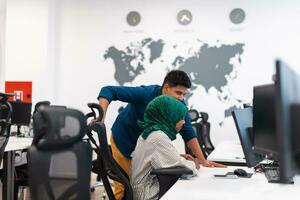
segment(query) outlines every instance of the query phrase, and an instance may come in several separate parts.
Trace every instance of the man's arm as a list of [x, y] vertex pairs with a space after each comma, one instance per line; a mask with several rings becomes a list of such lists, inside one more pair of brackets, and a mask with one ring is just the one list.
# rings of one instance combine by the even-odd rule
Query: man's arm
[[226, 167], [225, 165], [221, 164], [206, 160], [203, 155], [203, 153], [201, 149], [198, 141], [197, 138], [193, 138], [187, 142], [187, 145], [192, 151], [198, 160], [199, 164], [201, 164], [206, 167]]
[[205, 163], [206, 160], [200, 147], [199, 143], [197, 139], [197, 135], [193, 128], [191, 123], [191, 119], [189, 115], [187, 114], [186, 113], [185, 119], [185, 123], [180, 132], [181, 135], [184, 140], [189, 148], [191, 149], [193, 153], [196, 157], [199, 163], [201, 164]]
[[207, 161], [204, 156], [197, 139], [197, 135], [192, 126], [190, 117], [187, 113], [185, 117], [185, 122], [186, 122], [180, 132], [180, 133], [184, 140], [187, 144], [187, 146], [191, 149], [193, 153], [196, 157], [200, 165], [201, 164], [207, 167], [225, 167], [225, 165], [224, 165], [210, 161]]
[[120, 101], [130, 103], [142, 103], [147, 99], [149, 98], [149, 95], [151, 95], [153, 91], [157, 87], [149, 86], [140, 86], [136, 87], [120, 86], [104, 86], [106, 87], [102, 87], [98, 96], [98, 100], [102, 97], [108, 100], [109, 102], [114, 101]]
[[106, 99], [102, 97], [100, 97], [99, 100], [99, 105], [102, 107], [103, 111], [103, 116], [102, 121], [103, 123], [106, 115], [106, 113], [109, 103], [110, 102]]
[[206, 159], [205, 158], [201, 149], [198, 140], [197, 142], [197, 138], [193, 138], [187, 142], [187, 146], [191, 149], [193, 153], [196, 157], [200, 163], [200, 164], [204, 163]]
[[100, 105], [103, 109], [104, 114], [103, 119], [104, 121], [108, 107], [111, 101], [121, 101], [129, 103], [140, 103], [144, 101], [147, 96], [150, 92], [148, 88], [151, 88], [147, 86], [132, 87], [120, 86], [105, 86], [104, 88], [103, 86], [98, 96], [98, 100]]

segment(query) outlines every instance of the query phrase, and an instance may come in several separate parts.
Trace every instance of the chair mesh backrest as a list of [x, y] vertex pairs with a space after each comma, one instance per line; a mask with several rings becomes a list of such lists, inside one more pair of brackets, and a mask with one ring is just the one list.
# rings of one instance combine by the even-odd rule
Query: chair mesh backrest
[[32, 119], [33, 123], [32, 122], [33, 130], [33, 139], [32, 144], [35, 145], [37, 144], [37, 140], [38, 142], [46, 133], [46, 123], [44, 118], [41, 114], [41, 110], [45, 108], [46, 107], [50, 106], [50, 102], [48, 101], [40, 101], [35, 104], [34, 110], [32, 115]]
[[37, 102], [35, 105], [33, 113], [34, 114], [44, 107], [46, 107], [50, 106], [50, 101], [39, 101], [41, 102]]
[[40, 151], [33, 145], [29, 150], [29, 177], [32, 196], [34, 200], [41, 200], [39, 199], [48, 200], [59, 199], [63, 200], [68, 199], [90, 199], [90, 177], [92, 153], [90, 146], [85, 142], [81, 141], [68, 148], [59, 150], [47, 150]]
[[199, 118], [199, 114], [197, 110], [193, 109], [192, 109], [188, 111], [188, 113], [191, 119], [191, 122], [196, 122]]
[[[210, 124], [208, 121], [208, 114], [204, 112], [200, 112], [200, 115], [199, 112], [197, 110], [193, 109], [192, 109], [188, 111], [188, 112], [191, 118], [192, 126], [198, 136], [198, 141], [203, 153], [205, 158], [214, 150], [214, 147], [210, 139]], [[187, 153], [191, 153], [191, 149], [190, 151], [187, 147], [186, 150]]]
[[35, 146], [30, 147], [28, 154], [29, 162], [29, 177], [31, 188], [32, 196], [34, 200], [45, 199], [57, 199], [61, 200], [68, 199], [90, 199], [90, 178], [92, 155], [90, 144], [81, 140], [84, 135], [86, 130], [85, 116], [79, 111], [70, 109], [54, 107], [50, 107], [42, 110], [41, 112], [45, 119], [47, 127], [45, 136], [38, 141]]
[[204, 144], [206, 148], [212, 151], [214, 148], [214, 147], [210, 139], [210, 123], [208, 121], [208, 114], [204, 112], [200, 112], [201, 120], [199, 124], [201, 124], [202, 132], [202, 137]]
[[55, 148], [55, 149], [66, 146], [72, 144], [77, 141], [81, 140], [81, 139], [85, 134], [87, 130], [86, 122], [85, 117], [82, 112], [72, 109], [67, 109], [63, 107], [52, 106], [50, 107], [46, 107], [40, 111], [46, 123], [46, 133], [40, 140], [37, 145], [39, 149], [48, 148]]

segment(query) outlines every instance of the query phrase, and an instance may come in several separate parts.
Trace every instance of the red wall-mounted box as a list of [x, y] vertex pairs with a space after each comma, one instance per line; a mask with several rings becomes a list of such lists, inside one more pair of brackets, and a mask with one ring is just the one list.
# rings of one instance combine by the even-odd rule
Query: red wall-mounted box
[[23, 102], [32, 103], [32, 82], [30, 81], [6, 81], [5, 84], [5, 92], [8, 93], [13, 93], [16, 95], [14, 96], [9, 98], [9, 101], [15, 101], [19, 100]]

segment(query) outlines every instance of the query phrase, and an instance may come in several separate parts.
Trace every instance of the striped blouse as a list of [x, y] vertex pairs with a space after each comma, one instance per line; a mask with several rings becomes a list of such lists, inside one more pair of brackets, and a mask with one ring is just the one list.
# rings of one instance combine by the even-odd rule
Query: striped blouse
[[159, 188], [159, 184], [156, 176], [149, 174], [153, 169], [173, 167], [180, 166], [184, 166], [192, 170], [196, 176], [197, 172], [194, 162], [186, 160], [182, 157], [181, 157], [169, 138], [168, 136], [161, 131], [154, 131], [145, 140], [140, 136], [138, 139], [136, 147], [132, 155], [131, 171], [131, 175], [130, 179], [134, 194], [134, 200], [143, 200], [158, 199]]

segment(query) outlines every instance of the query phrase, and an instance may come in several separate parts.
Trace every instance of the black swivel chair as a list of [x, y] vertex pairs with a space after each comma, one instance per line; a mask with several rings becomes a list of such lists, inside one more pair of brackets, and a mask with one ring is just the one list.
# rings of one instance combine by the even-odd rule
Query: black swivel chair
[[[40, 130], [44, 128], [45, 124], [45, 123], [39, 112], [42, 108], [49, 106], [50, 106], [50, 101], [40, 101], [35, 104], [34, 110], [32, 116], [32, 124], [30, 127], [34, 129], [33, 134], [34, 136], [32, 144], [33, 144], [37, 141], [42, 137], [45, 130]], [[19, 188], [22, 187], [29, 187], [28, 179], [28, 164], [26, 163], [15, 167], [15, 176], [14, 191], [14, 195], [15, 199], [18, 199]], [[27, 156], [27, 149], [23, 149], [20, 153], [17, 154], [22, 158], [22, 153], [26, 153], [26, 158]]]
[[12, 114], [12, 107], [8, 101], [7, 101], [10, 96], [14, 96], [12, 95], [14, 94], [0, 93], [0, 164], [2, 162], [6, 145], [8, 141], [10, 134], [10, 122]]
[[[7, 94], [0, 93], [1, 97], [1, 94], [5, 95], [6, 98], [2, 98], [0, 97], [1, 107], [0, 116], [1, 116], [0, 120], [1, 126], [1, 130], [0, 132], [5, 131], [5, 128], [2, 128], [2, 124], [3, 125], [7, 126], [6, 134], [6, 137], [2, 137], [0, 136], [1, 143], [4, 142], [4, 138], [6, 139], [5, 146], [4, 146], [0, 144], [3, 148], [1, 148], [1, 161], [3, 156], [4, 150], [9, 136], [10, 130], [10, 120], [8, 120], [12, 115], [12, 111], [13, 113], [12, 107], [8, 101], [7, 100], [9, 96], [13, 96], [15, 94]], [[29, 186], [28, 181], [28, 167], [26, 162], [25, 164], [19, 165], [15, 167], [15, 174], [14, 179], [15, 177], [14, 184], [14, 199], [18, 199], [18, 194], [20, 186], [21, 187], [27, 187]], [[35, 108], [33, 114], [33, 120], [35, 115], [40, 108], [44, 106], [49, 106], [51, 102], [47, 101], [42, 101], [37, 103], [36, 102]], [[26, 149], [19, 152], [16, 152], [16, 157], [18, 156], [22, 158], [22, 153], [27, 153], [27, 149]], [[2, 179], [2, 170], [0, 170], [0, 179]], [[8, 109], [10, 113], [8, 116], [8, 114]], [[7, 115], [7, 119], [5, 119], [6, 114]], [[37, 121], [35, 124], [39, 124]]]
[[[15, 95], [14, 94], [2, 93], [0, 93], [0, 162], [1, 164], [4, 156], [4, 153], [10, 134], [11, 118], [13, 110], [12, 106], [11, 105], [8, 101], [9, 96], [10, 97]], [[3, 169], [1, 169], [0, 172], [0, 178], [2, 182], [7, 182], [6, 178], [8, 177], [3, 176]]]
[[[99, 153], [98, 148], [99, 150], [99, 145], [94, 138], [90, 128], [90, 126], [88, 126], [88, 130], [87, 135], [90, 141], [93, 145], [93, 150], [96, 154], [97, 155], [97, 159], [93, 160], [92, 163], [92, 172], [96, 174], [97, 175], [96, 180], [97, 182], [93, 185], [91, 187], [91, 192], [94, 192], [97, 187], [103, 187], [103, 183], [101, 180], [100, 170], [99, 163]], [[90, 118], [91, 119], [94, 121], [101, 121], [103, 117], [103, 111], [99, 105], [95, 103], [89, 103], [87, 104], [91, 111], [92, 112], [87, 113], [86, 116], [87, 122]], [[105, 196], [105, 192], [101, 195]]]
[[31, 146], [28, 151], [29, 179], [31, 194], [34, 200], [46, 199], [53, 200], [65, 200], [70, 199], [75, 200], [90, 199], [90, 178], [92, 154], [92, 150], [89, 143], [82, 140], [87, 130], [86, 119], [82, 112], [77, 110], [58, 107], [46, 107], [40, 111], [46, 122], [46, 133], [36, 144]]
[[106, 129], [104, 123], [100, 122], [96, 122], [91, 125], [91, 130], [96, 132], [98, 136], [100, 146], [98, 148], [99, 152], [99, 156], [97, 158], [97, 166], [106, 191], [108, 196], [110, 200], [115, 200], [112, 188], [109, 181], [109, 178], [115, 181], [117, 181], [121, 183], [125, 188], [125, 194], [123, 198], [124, 199], [128, 200], [132, 200], [133, 198], [133, 192], [130, 183], [129, 178], [126, 173], [115, 161], [113, 158], [109, 147], [107, 141]]
[[[103, 110], [99, 104], [87, 104], [92, 110], [95, 109], [99, 111], [101, 117], [94, 121], [94, 123], [90, 124], [88, 137], [93, 139], [93, 132], [96, 132], [99, 140], [99, 145], [95, 144], [97, 151], [97, 169], [98, 169], [106, 191], [110, 200], [114, 200], [115, 199], [112, 188], [109, 182], [109, 178], [119, 182], [123, 185], [125, 189], [125, 193], [123, 199], [128, 200], [133, 200], [133, 192], [128, 175], [126, 173], [117, 163], [113, 158], [113, 157], [107, 142], [107, 137], [105, 125], [101, 122], [103, 115]], [[189, 174], [194, 174], [191, 170], [184, 167], [176, 167], [172, 168], [166, 168], [153, 170], [151, 173], [157, 176], [160, 185], [159, 198], [161, 198], [176, 182], [182, 175]]]
[[[115, 161], [112, 156], [111, 150], [109, 146], [107, 141], [107, 137], [105, 125], [101, 121], [103, 117], [103, 110], [99, 104], [93, 103], [88, 103], [88, 106], [92, 111], [86, 115], [86, 119], [92, 118], [93, 122], [89, 124], [87, 135], [95, 148], [93, 149], [97, 155], [97, 159], [93, 162], [93, 166], [92, 171], [97, 174], [97, 176], [101, 178], [106, 192], [110, 200], [114, 200], [115, 199], [112, 188], [109, 181], [109, 178], [116, 181], [120, 182], [125, 188], [125, 194], [123, 199], [129, 200], [133, 200], [133, 194], [128, 175], [126, 173]], [[99, 138], [97, 143], [93, 137], [95, 132]]]
[[[211, 141], [210, 136], [210, 124], [208, 121], [208, 114], [205, 112], [200, 112], [200, 113], [196, 110], [194, 109], [192, 109], [188, 111], [189, 116], [190, 115], [193, 128], [197, 134], [197, 138], [202, 151], [205, 158], [206, 159], [210, 153], [214, 150], [214, 146]], [[186, 153], [193, 155], [192, 151], [186, 146]]]
[[[50, 101], [40, 101], [35, 104], [34, 110], [32, 115], [32, 119], [33, 137], [32, 145], [36, 145], [39, 140], [45, 135], [47, 130], [46, 127], [47, 126], [45, 120], [40, 111], [46, 107], [50, 107]], [[28, 164], [26, 163], [15, 167], [15, 176], [14, 191], [14, 195], [15, 199], [18, 199], [19, 188], [22, 187], [27, 187], [29, 186], [28, 179]], [[25, 149], [20, 152], [18, 154], [21, 158], [23, 153], [27, 153], [27, 149]], [[66, 108], [66, 106], [51, 105], [51, 107], [55, 107]]]

